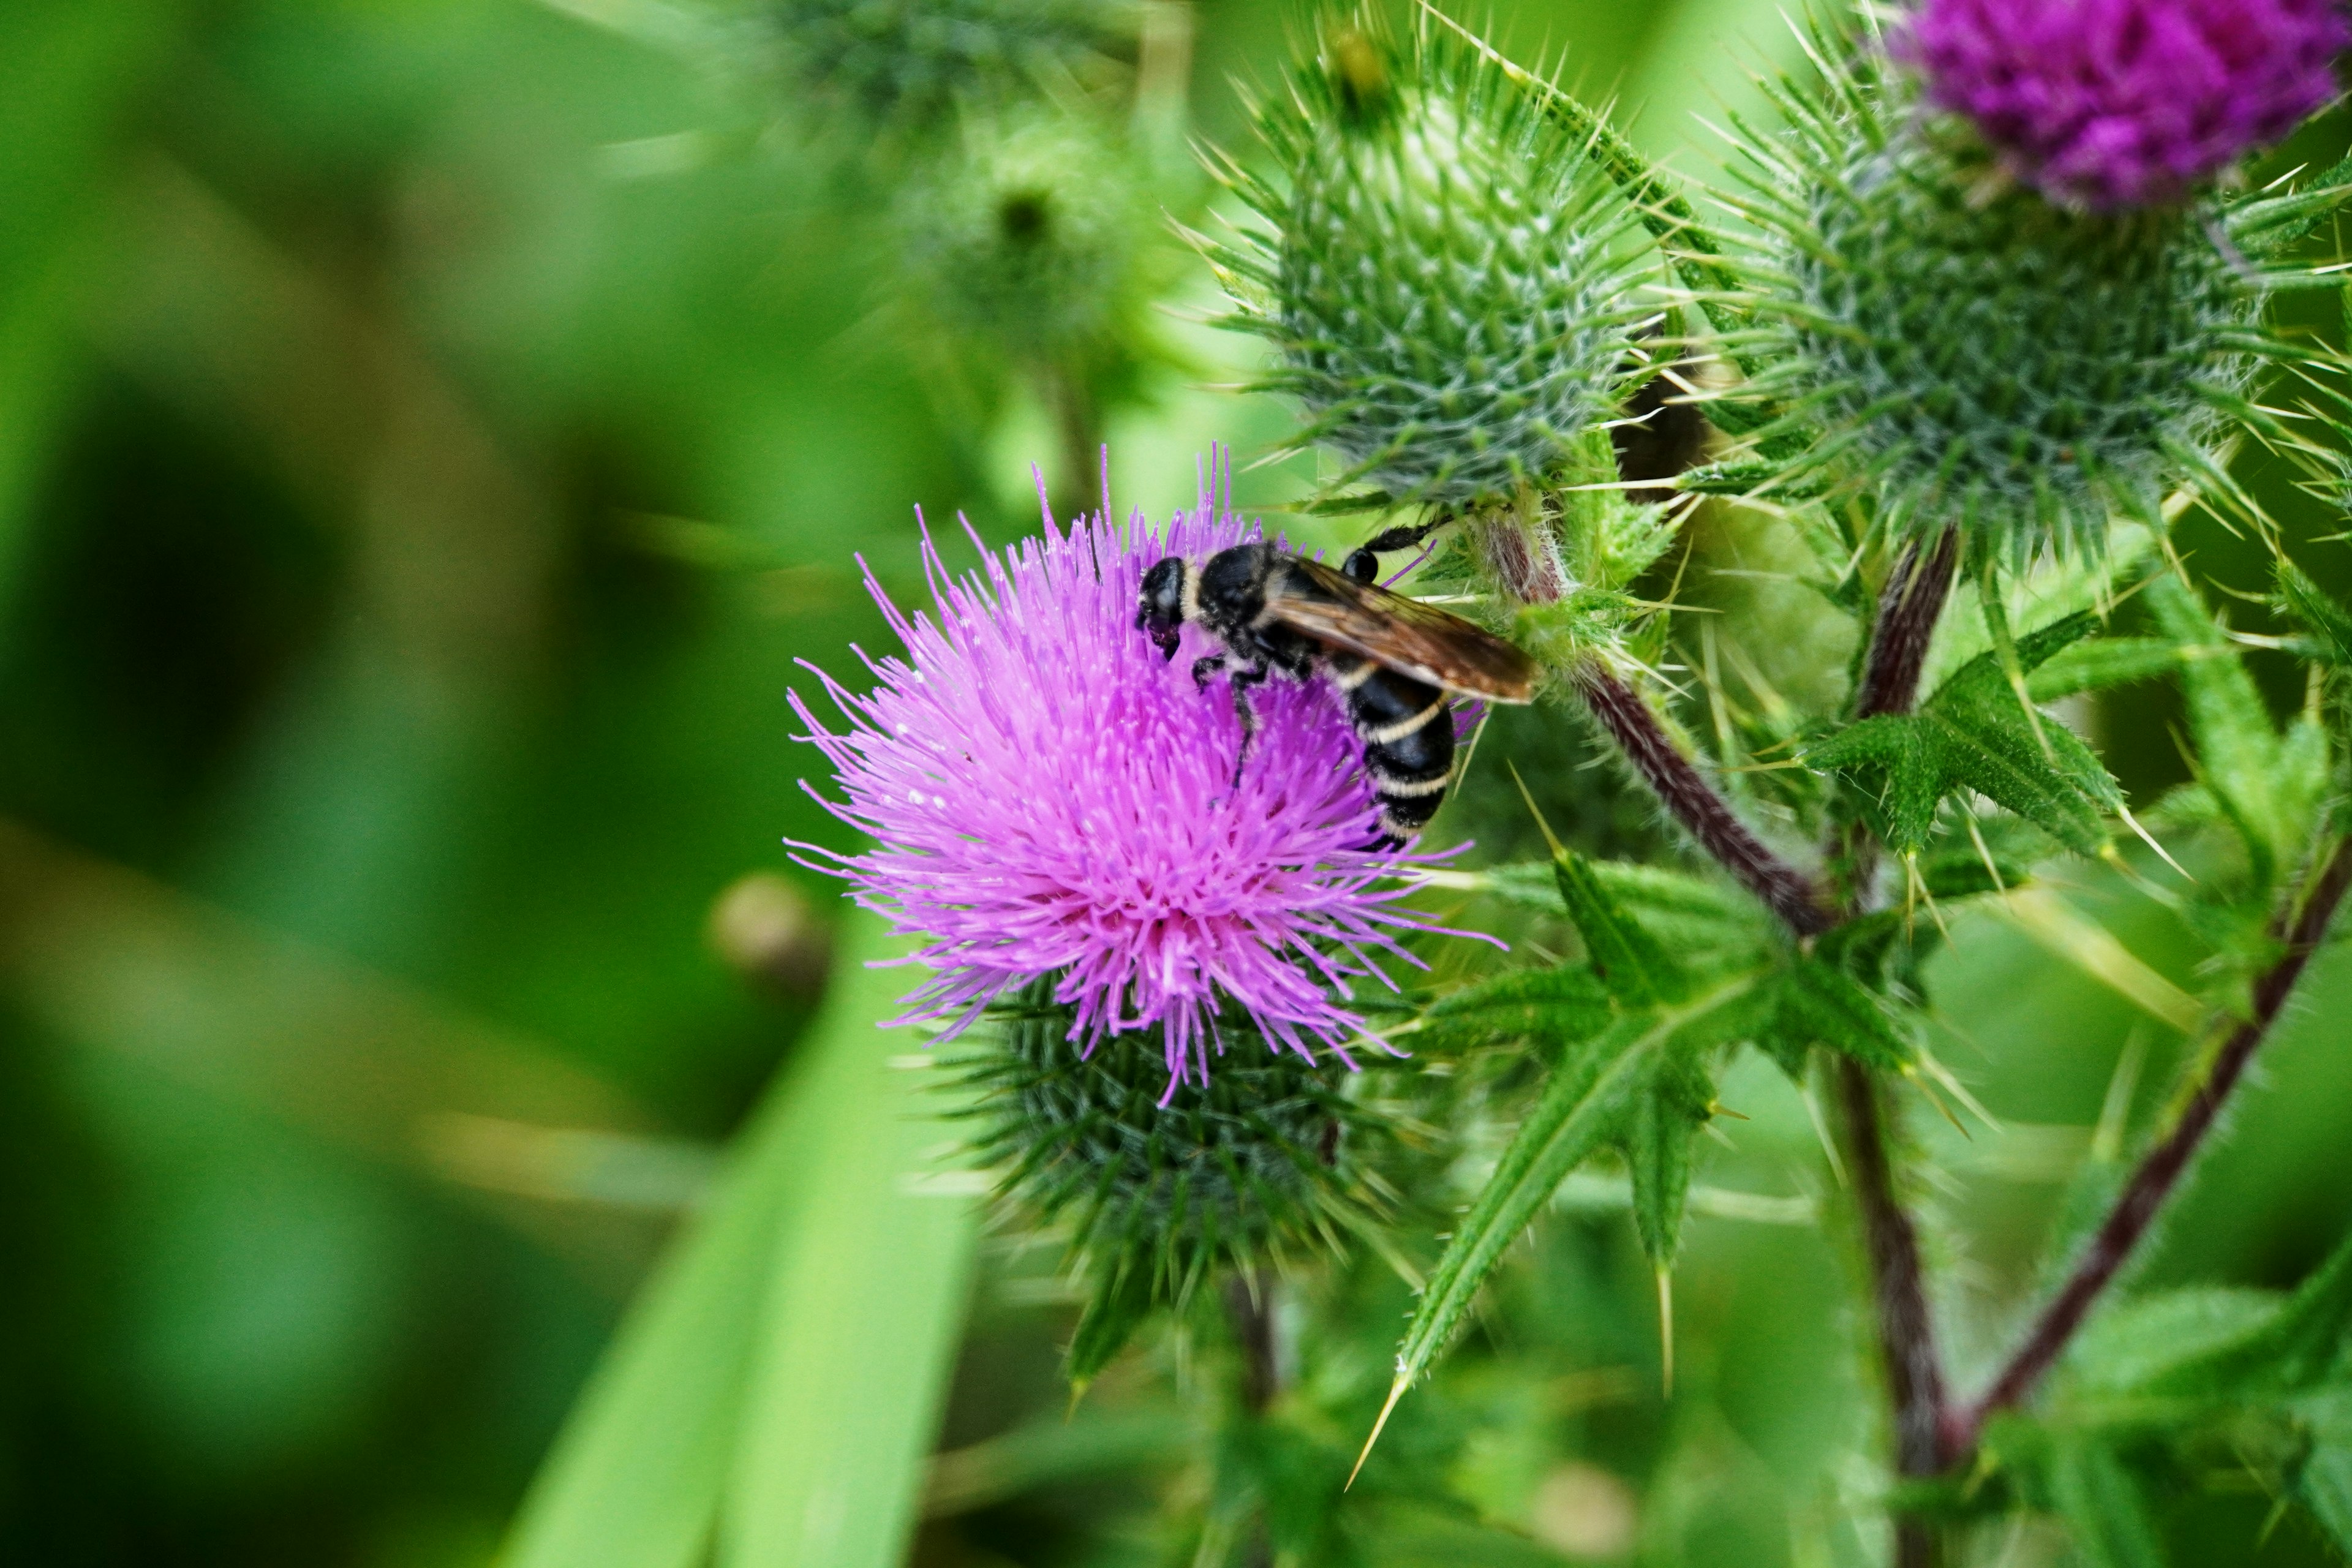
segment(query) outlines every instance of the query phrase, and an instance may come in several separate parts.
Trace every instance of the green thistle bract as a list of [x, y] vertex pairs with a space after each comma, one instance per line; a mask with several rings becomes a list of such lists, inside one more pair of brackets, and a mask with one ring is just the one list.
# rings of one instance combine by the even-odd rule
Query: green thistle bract
[[799, 91], [830, 108], [847, 110], [865, 126], [919, 132], [939, 123], [950, 110], [1020, 98], [1037, 78], [1063, 74], [1097, 58], [1131, 30], [1134, 8], [1121, 0], [776, 0], [767, 16]]
[[1804, 449], [1780, 468], [1777, 483], [1826, 479], [1853, 494], [1875, 489], [1880, 521], [1897, 531], [1926, 534], [1959, 525], [1972, 548], [2024, 559], [2045, 547], [2096, 552], [2113, 512], [2154, 520], [2167, 490], [2186, 476], [2215, 468], [2208, 449], [2225, 415], [2242, 420], [2255, 360], [2288, 352], [2256, 331], [2263, 286], [2223, 237], [2228, 211], [2211, 204], [2101, 216], [2064, 210], [2000, 178], [1984, 150], [1957, 123], [1921, 118], [1906, 87], [1872, 58], [1841, 67], [1819, 93], [1781, 87], [1790, 130], [1779, 142], [1748, 144], [1746, 210], [1764, 234], [1757, 294], [1738, 301], [1755, 311], [1759, 329], [1733, 342], [1766, 370], [1747, 390], [1781, 402], [1785, 416], [1761, 437]]
[[1095, 1295], [1088, 1319], [1116, 1321], [1091, 1333], [1101, 1348], [1088, 1354], [1089, 1324], [1082, 1323], [1071, 1370], [1082, 1382], [1152, 1306], [1183, 1301], [1213, 1269], [1258, 1267], [1331, 1246], [1381, 1214], [1387, 1195], [1365, 1156], [1388, 1137], [1385, 1125], [1348, 1093], [1349, 1068], [1267, 1048], [1255, 1033], [1226, 1021], [1227, 1048], [1205, 1080], [1171, 1086], [1158, 1036], [1110, 1037], [1087, 1055], [1070, 1036], [1070, 1010], [1050, 1003], [1050, 978], [992, 1012], [993, 1027], [969, 1068], [984, 1129], [972, 1142], [978, 1159], [1000, 1173], [999, 1202], [1019, 1223], [1068, 1226], [1075, 1268]]
[[1260, 385], [1297, 395], [1309, 417], [1295, 446], [1326, 443], [1349, 464], [1336, 484], [1370, 486], [1381, 500], [1467, 506], [1561, 474], [1579, 434], [1617, 413], [1636, 355], [1633, 330], [1656, 306], [1640, 298], [1643, 249], [1627, 209], [1580, 144], [1549, 121], [1528, 91], [1451, 38], [1421, 35], [1409, 55], [1373, 34], [1341, 30], [1294, 78], [1290, 92], [1259, 110], [1258, 126], [1280, 174], [1270, 184], [1229, 164], [1225, 175], [1272, 230], [1245, 232], [1243, 247], [1212, 253], [1240, 310], [1224, 323], [1261, 333], [1277, 349], [1277, 365]]
[[955, 326], [988, 333], [1023, 355], [1053, 354], [1098, 342], [1113, 332], [1124, 310], [1137, 304], [1139, 238], [1150, 220], [1132, 167], [1097, 128], [1077, 118], [1038, 112], [1006, 122], [977, 121], [968, 133], [965, 153], [909, 191], [902, 214], [910, 266], [939, 310]]

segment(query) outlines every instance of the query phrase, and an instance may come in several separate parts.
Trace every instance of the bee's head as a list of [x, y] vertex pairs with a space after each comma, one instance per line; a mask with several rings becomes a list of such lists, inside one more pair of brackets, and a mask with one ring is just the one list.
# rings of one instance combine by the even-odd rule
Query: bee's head
[[1190, 572], [1188, 563], [1180, 557], [1168, 556], [1150, 568], [1142, 580], [1136, 625], [1146, 630], [1165, 657], [1172, 659], [1177, 652], [1181, 627], [1186, 616]]

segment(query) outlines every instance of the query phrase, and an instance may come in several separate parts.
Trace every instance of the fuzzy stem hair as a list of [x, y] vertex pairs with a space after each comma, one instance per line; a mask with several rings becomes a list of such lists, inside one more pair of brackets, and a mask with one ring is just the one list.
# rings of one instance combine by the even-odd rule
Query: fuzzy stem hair
[[1638, 691], [1597, 660], [1588, 660], [1573, 676], [1580, 695], [1670, 813], [1710, 855], [1801, 937], [1818, 935], [1835, 923], [1813, 880], [1779, 857], [1747, 826], [1675, 742]]

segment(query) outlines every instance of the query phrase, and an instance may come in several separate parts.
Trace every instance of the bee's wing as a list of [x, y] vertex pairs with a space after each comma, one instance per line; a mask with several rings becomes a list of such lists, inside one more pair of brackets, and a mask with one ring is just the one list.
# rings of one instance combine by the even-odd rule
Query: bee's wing
[[1322, 643], [1349, 651], [1441, 688], [1507, 703], [1529, 702], [1538, 668], [1520, 649], [1454, 615], [1349, 576], [1321, 562], [1294, 556], [1284, 563], [1294, 575], [1287, 583], [1277, 576], [1266, 601], [1270, 618]]

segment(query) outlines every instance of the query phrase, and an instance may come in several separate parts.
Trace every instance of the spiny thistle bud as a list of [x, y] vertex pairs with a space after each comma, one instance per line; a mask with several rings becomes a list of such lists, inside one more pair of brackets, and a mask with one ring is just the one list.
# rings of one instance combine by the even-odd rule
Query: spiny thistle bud
[[1089, 1051], [1074, 1035], [1071, 1009], [1053, 1002], [1050, 976], [991, 1009], [996, 1026], [971, 1057], [967, 1078], [980, 1091], [975, 1155], [1001, 1173], [999, 1201], [1020, 1224], [1068, 1226], [1070, 1257], [1093, 1297], [1072, 1349], [1070, 1374], [1084, 1383], [1153, 1307], [1184, 1300], [1211, 1270], [1255, 1267], [1337, 1244], [1383, 1211], [1386, 1194], [1366, 1157], [1388, 1141], [1387, 1124], [1346, 1094], [1348, 1070], [1265, 1047], [1238, 1015], [1220, 1024], [1234, 1038], [1215, 1075], [1169, 1098], [1161, 1043], [1141, 1036], [1106, 1040]]
[[1099, 342], [1111, 334], [1123, 313], [1139, 303], [1139, 239], [1153, 224], [1132, 166], [1096, 127], [1072, 115], [1031, 115], [1006, 123], [978, 121], [969, 131], [964, 153], [911, 188], [902, 213], [911, 268], [941, 314], [956, 326], [987, 334], [1024, 356], [1051, 356]]
[[1968, 117], [1996, 151], [2004, 168], [2062, 205], [2108, 211], [2177, 200], [2194, 184], [2282, 136], [2335, 96], [2332, 60], [2352, 39], [2340, 0], [1927, 0], [1895, 37], [1895, 51], [1920, 69], [1928, 102]]
[[2154, 520], [2167, 489], [2183, 475], [2213, 471], [2205, 447], [2222, 417], [2260, 425], [2243, 395], [2259, 360], [2294, 353], [2257, 330], [2263, 283], [2225, 237], [2229, 209], [2216, 205], [2102, 215], [2062, 208], [2003, 180], [1974, 141], [1917, 117], [1902, 82], [1868, 58], [1845, 64], [1822, 92], [1781, 86], [1791, 131], [1775, 145], [1751, 144], [1748, 211], [1764, 236], [1755, 361], [1770, 366], [1749, 390], [1785, 401], [1783, 420], [1761, 437], [1802, 443], [1781, 479], [1823, 478], [1875, 492], [1882, 524], [1918, 534], [1960, 526], [1979, 557], [1988, 549], [2021, 559], [2048, 545], [2095, 552], [2113, 510]]
[[1272, 231], [1245, 230], [1241, 247], [1211, 251], [1240, 310], [1225, 322], [1261, 333], [1277, 349], [1278, 363], [1261, 385], [1297, 396], [1310, 418], [1295, 445], [1328, 444], [1349, 465], [1337, 484], [1370, 486], [1383, 500], [1466, 506], [1558, 476], [1571, 464], [1577, 437], [1614, 414], [1640, 358], [1632, 342], [1645, 307], [1633, 218], [1579, 142], [1549, 121], [1528, 89], [1449, 37], [1418, 34], [1409, 53], [1368, 25], [1330, 30], [1318, 56], [1295, 73], [1289, 92], [1259, 110], [1258, 128], [1279, 169], [1271, 184], [1229, 164], [1226, 175]]
[[1114, 0], [779, 0], [769, 15], [786, 64], [803, 95], [875, 125], [920, 131], [959, 104], [975, 106], [1013, 97], [1042, 74], [1064, 72], [1097, 58], [1129, 27], [1132, 7]]

